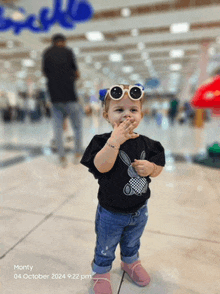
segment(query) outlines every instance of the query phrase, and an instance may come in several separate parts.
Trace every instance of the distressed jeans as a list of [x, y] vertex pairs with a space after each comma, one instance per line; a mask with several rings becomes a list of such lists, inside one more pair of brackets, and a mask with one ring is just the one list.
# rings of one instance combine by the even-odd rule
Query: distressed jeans
[[54, 103], [52, 108], [53, 118], [53, 123], [55, 138], [59, 156], [62, 157], [65, 155], [64, 145], [63, 140], [63, 122], [65, 117], [68, 116], [71, 122], [71, 125], [73, 129], [75, 135], [74, 146], [75, 144], [74, 152], [78, 153], [82, 152], [82, 120], [81, 107], [79, 103], [77, 102], [68, 102], [66, 103]]
[[109, 211], [105, 209], [99, 204], [97, 208], [95, 226], [96, 235], [97, 235], [96, 241], [95, 256], [92, 265], [92, 269], [94, 273], [103, 274], [109, 272], [111, 269], [113, 260], [115, 259], [115, 251], [118, 244], [120, 244], [121, 256], [121, 260], [126, 263], [132, 263], [138, 260], [139, 256], [138, 252], [140, 247], [140, 238], [142, 235], [148, 219], [148, 214], [147, 203], [137, 211], [138, 212], [125, 214], [121, 213], [116, 213]]

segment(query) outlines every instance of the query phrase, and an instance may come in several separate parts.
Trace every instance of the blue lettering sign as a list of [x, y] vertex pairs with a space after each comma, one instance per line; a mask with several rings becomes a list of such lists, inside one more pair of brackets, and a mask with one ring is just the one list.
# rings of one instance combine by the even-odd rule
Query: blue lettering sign
[[21, 21], [16, 21], [12, 19], [4, 17], [5, 8], [0, 7], [0, 31], [6, 31], [12, 29], [16, 35], [20, 34], [23, 30], [28, 29], [33, 32], [36, 33], [48, 32], [55, 23], [57, 23], [62, 27], [68, 29], [74, 29], [77, 23], [81, 22], [85, 22], [92, 18], [93, 14], [93, 9], [90, 3], [86, 0], [68, 0], [65, 11], [62, 8], [63, 0], [54, 0], [54, 6], [52, 12], [50, 8], [46, 7], [41, 8], [39, 12], [39, 17], [31, 13], [25, 20]]

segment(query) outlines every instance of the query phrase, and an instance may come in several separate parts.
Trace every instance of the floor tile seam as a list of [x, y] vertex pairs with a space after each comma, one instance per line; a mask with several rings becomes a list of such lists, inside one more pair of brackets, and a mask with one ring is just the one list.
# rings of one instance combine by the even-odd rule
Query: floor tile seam
[[124, 270], [123, 273], [121, 277], [120, 282], [118, 289], [117, 294], [120, 294], [120, 291], [124, 280], [125, 272]]
[[17, 208], [9, 207], [5, 206], [1, 206], [2, 209], [10, 210], [23, 213], [32, 214], [40, 215], [44, 216], [48, 215], [46, 213], [36, 212], [37, 211], [28, 210]]
[[[30, 211], [23, 209], [14, 208], [10, 207], [1, 206], [2, 211], [3, 210], [5, 209], [18, 212], [29, 214], [33, 214], [41, 216], [47, 216], [47, 214], [33, 211], [30, 210]], [[53, 214], [53, 217], [56, 218], [64, 219], [69, 220], [81, 222], [94, 223], [94, 221], [92, 221], [85, 219], [76, 218], [68, 216], [65, 216]]]
[[56, 208], [50, 213], [46, 215], [45, 216], [40, 222], [36, 225], [24, 236], [10, 248], [2, 255], [1, 254], [0, 259], [2, 259], [11, 251], [24, 240], [33, 232], [45, 222], [50, 218], [64, 205], [69, 201], [76, 195], [74, 194], [72, 194], [66, 199]]
[[28, 154], [24, 155], [16, 156], [10, 159], [5, 159], [7, 160], [0, 161], [0, 169], [8, 168], [8, 167], [16, 165], [20, 163], [23, 163], [27, 157], [33, 160], [38, 157], [43, 156], [45, 155], [43, 151], [41, 150], [44, 148], [50, 148], [50, 146], [38, 145], [35, 146], [25, 145], [12, 144], [8, 143], [10, 144], [5, 144], [1, 146], [0, 145], [0, 150], [15, 151], [25, 152]]
[[22, 144], [18, 144], [11, 142], [7, 142], [9, 143], [5, 143], [1, 145], [0, 146], [0, 150], [4, 150], [6, 149], [8, 151], [30, 151], [42, 148], [42, 145], [36, 145]]
[[22, 152], [22, 153], [30, 151], [26, 149], [10, 149], [6, 147], [8, 146], [0, 146], [0, 152], [4, 153], [6, 152], [10, 152], [8, 153], [13, 154], [18, 153], [18, 154]]
[[[34, 145], [22, 144], [10, 143], [6, 143], [2, 145], [0, 145], [0, 151], [9, 151], [14, 152], [23, 151], [33, 154], [33, 152], [39, 153], [40, 154], [44, 154], [42, 150], [42, 149], [46, 148], [50, 148], [51, 150], [55, 149], [49, 144], [43, 144], [43, 143], [39, 145]], [[72, 151], [72, 148], [65, 146], [65, 150], [68, 152]], [[56, 151], [55, 153], [57, 153]]]
[[198, 241], [212, 243], [216, 244], [220, 244], [220, 241], [205, 239], [199, 238], [188, 236], [174, 234], [158, 231], [150, 230], [146, 229], [147, 232], [154, 234], [162, 235], [167, 236], [180, 238], [193, 240]]
[[0, 169], [11, 168], [9, 167], [14, 167], [15, 165], [22, 164], [26, 163], [26, 158], [31, 159], [31, 161], [32, 161], [38, 157], [45, 155], [43, 154], [26, 154], [28, 155], [23, 155], [11, 158], [12, 159], [8, 159], [4, 161], [1, 161], [0, 164]]
[[54, 218], [56, 218], [68, 220], [80, 222], [84, 222], [94, 224], [95, 219], [94, 221], [92, 220], [83, 219], [71, 217], [59, 215], [53, 215]]
[[[10, 143], [5, 143], [7, 144], [0, 145], [0, 150], [3, 150], [8, 149], [9, 145], [12, 148], [16, 148], [14, 149], [9, 149], [12, 151], [25, 151], [29, 153], [29, 155], [34, 155], [30, 152], [36, 150], [38, 151], [37, 154], [33, 154], [36, 155], [43, 155], [42, 149], [45, 148], [51, 148], [51, 146], [49, 145], [37, 145], [31, 146], [33, 145], [29, 145], [19, 144], [21, 145]], [[184, 158], [188, 157], [188, 153], [187, 154], [183, 152], [181, 153], [171, 152], [173, 153], [169, 153], [169, 157], [176, 157], [181, 156]], [[191, 164], [193, 164], [193, 162], [192, 161], [188, 162], [188, 160], [181, 161], [177, 160], [178, 163], [185, 162], [183, 163], [187, 162]], [[194, 154], [190, 154], [189, 156], [193, 158]], [[73, 150], [70, 148], [65, 148], [69, 150], [67, 151]], [[39, 149], [41, 150], [39, 153]]]
[[[24, 151], [27, 151], [27, 155], [24, 155], [16, 156], [12, 158], [1, 161], [0, 162], [0, 170], [11, 167], [14, 167], [16, 165], [25, 163], [27, 156], [28, 158], [28, 159], [32, 161], [39, 157], [46, 157], [49, 155], [46, 155], [42, 152], [44, 151], [33, 153], [32, 153], [27, 150]], [[71, 150], [67, 150], [67, 153], [71, 152], [69, 151]], [[46, 147], [41, 147], [44, 148]]]
[[17, 155], [19, 156], [15, 156], [12, 158], [0, 161], [0, 167], [2, 168], [12, 165], [12, 162], [16, 162], [17, 163], [22, 161], [20, 160], [24, 161], [27, 156], [25, 155]]

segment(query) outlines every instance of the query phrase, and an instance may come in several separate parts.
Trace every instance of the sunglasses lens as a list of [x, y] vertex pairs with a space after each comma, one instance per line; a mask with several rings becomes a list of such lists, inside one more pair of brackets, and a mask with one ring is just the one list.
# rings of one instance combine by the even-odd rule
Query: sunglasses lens
[[122, 97], [123, 92], [121, 88], [116, 86], [117, 87], [113, 87], [110, 92], [111, 95], [114, 99], [118, 99]]
[[139, 99], [141, 97], [142, 93], [141, 89], [138, 87], [132, 87], [130, 91], [130, 96], [134, 99]]

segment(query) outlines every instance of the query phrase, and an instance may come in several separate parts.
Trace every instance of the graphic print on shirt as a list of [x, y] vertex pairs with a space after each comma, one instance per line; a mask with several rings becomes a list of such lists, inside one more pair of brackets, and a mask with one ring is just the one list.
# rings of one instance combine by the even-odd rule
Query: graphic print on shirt
[[[139, 176], [138, 174], [131, 164], [131, 161], [128, 155], [124, 151], [120, 150], [119, 152], [119, 156], [122, 161], [128, 166], [128, 174], [131, 178], [128, 183], [124, 186], [123, 191], [124, 194], [128, 196], [135, 195], [133, 194], [140, 196], [147, 191], [148, 185], [147, 179], [144, 177]], [[142, 160], [144, 160], [146, 155], [145, 151], [142, 151], [140, 158]]]

